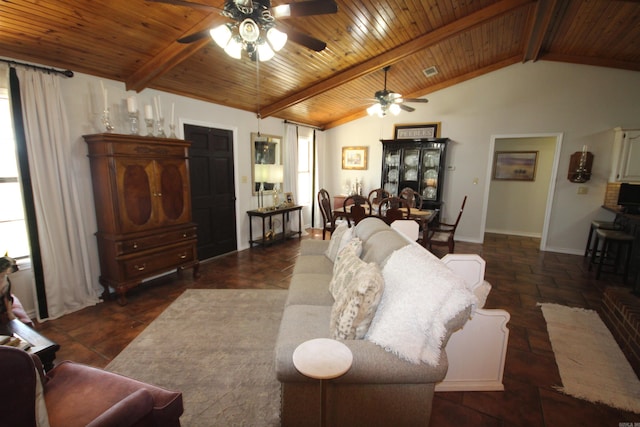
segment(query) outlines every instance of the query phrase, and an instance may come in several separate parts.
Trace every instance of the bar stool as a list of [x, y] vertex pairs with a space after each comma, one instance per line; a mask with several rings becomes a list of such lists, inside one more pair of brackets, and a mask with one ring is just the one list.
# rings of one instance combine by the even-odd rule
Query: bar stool
[[614, 222], [605, 221], [597, 220], [592, 220], [590, 227], [589, 234], [585, 250], [584, 257], [588, 256], [592, 249], [591, 244], [593, 236], [596, 230], [600, 229], [607, 230], [619, 230], [620, 226]]
[[[610, 254], [611, 246], [615, 246], [615, 260], [613, 264], [614, 270], [614, 274], [617, 274], [621, 253], [624, 249], [625, 255], [623, 281], [626, 285], [631, 256], [632, 246], [634, 240], [633, 236], [624, 232], [617, 230], [596, 229], [594, 244], [591, 254], [591, 259], [588, 270], [591, 271], [592, 265], [597, 263], [596, 279], [600, 278], [602, 267]], [[599, 242], [602, 238], [603, 241], [599, 256], [597, 256]]]

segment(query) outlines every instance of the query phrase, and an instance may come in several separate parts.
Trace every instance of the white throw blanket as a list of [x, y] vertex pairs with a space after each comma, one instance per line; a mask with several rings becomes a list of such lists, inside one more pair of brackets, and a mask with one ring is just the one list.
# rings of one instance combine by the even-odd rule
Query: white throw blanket
[[458, 313], [476, 302], [473, 293], [467, 289], [464, 281], [432, 254], [417, 244], [410, 244], [396, 251], [391, 255], [382, 271], [385, 285], [381, 301], [365, 339], [374, 342], [403, 359], [416, 364], [423, 362], [435, 367], [439, 362], [443, 338], [446, 332], [446, 324]]

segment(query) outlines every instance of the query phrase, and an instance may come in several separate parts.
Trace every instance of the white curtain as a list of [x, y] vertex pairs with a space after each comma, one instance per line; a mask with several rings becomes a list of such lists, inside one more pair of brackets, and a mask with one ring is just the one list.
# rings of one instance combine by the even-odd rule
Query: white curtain
[[[314, 156], [315, 160], [314, 171], [315, 174], [316, 192], [323, 188], [325, 178], [324, 174], [320, 174], [320, 165], [325, 161], [324, 156], [321, 160], [320, 156], [325, 153], [326, 137], [325, 132], [316, 130], [314, 135], [315, 139], [315, 151]], [[322, 229], [324, 226], [321, 213], [316, 202], [314, 222], [314, 228], [318, 228]]]
[[[284, 170], [284, 191], [292, 193], [296, 202], [300, 200], [298, 192], [298, 126], [288, 123], [284, 123], [284, 148], [283, 159], [285, 167]], [[297, 231], [299, 228], [299, 220], [297, 214], [290, 215], [289, 228], [292, 231]], [[306, 233], [303, 229], [301, 234], [306, 235]]]
[[18, 68], [17, 73], [19, 80], [25, 132], [33, 191], [43, 268], [49, 320], [99, 302], [101, 287], [94, 281], [99, 274], [95, 265], [94, 257], [87, 249], [95, 244], [85, 233], [84, 215], [93, 215], [82, 210], [75, 179], [74, 159], [86, 150], [77, 148], [81, 141], [72, 141], [69, 134], [68, 123], [60, 87], [60, 76], [35, 70]]

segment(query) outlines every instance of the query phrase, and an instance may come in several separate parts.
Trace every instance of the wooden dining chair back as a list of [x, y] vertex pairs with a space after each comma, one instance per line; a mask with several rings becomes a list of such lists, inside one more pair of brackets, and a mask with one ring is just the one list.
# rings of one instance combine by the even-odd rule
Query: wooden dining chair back
[[467, 200], [467, 196], [465, 196], [455, 222], [451, 224], [441, 222], [436, 226], [432, 227], [428, 227], [426, 238], [423, 243], [431, 252], [433, 245], [440, 246], [447, 246], [448, 250], [448, 253], [454, 253], [455, 244], [454, 235], [455, 237], [455, 232], [459, 223]]
[[322, 189], [317, 193], [318, 205], [322, 216], [323, 222], [323, 232], [322, 237], [324, 241], [326, 238], [326, 232], [332, 233], [335, 228], [335, 221], [333, 220], [333, 216], [330, 196], [327, 190]]
[[399, 197], [407, 200], [411, 208], [420, 209], [422, 208], [422, 204], [423, 200], [421, 194], [409, 187], [405, 187], [400, 191]]
[[351, 225], [350, 220], [353, 220], [354, 224], [356, 224], [361, 220], [371, 214], [371, 204], [369, 200], [359, 195], [352, 195], [344, 199], [343, 208], [344, 212], [349, 214], [347, 217], [349, 226]]
[[409, 219], [411, 214], [411, 208], [407, 200], [397, 197], [389, 197], [381, 200], [379, 207], [379, 217], [389, 224], [396, 220]]
[[379, 205], [382, 200], [386, 198], [391, 197], [391, 195], [389, 192], [382, 188], [378, 188], [371, 191], [368, 196], [368, 200], [371, 204], [372, 205]]

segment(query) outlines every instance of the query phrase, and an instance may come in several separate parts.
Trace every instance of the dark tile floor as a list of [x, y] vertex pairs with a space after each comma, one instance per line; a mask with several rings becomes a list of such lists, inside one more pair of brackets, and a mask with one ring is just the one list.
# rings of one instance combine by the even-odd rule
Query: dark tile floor
[[[633, 414], [567, 396], [553, 389], [561, 383], [541, 311], [537, 302], [550, 302], [598, 310], [603, 286], [621, 286], [619, 278], [603, 276], [603, 280], [596, 281], [581, 256], [539, 252], [539, 239], [487, 234], [484, 244], [457, 243], [456, 253], [479, 253], [487, 262], [486, 278], [494, 286], [485, 307], [506, 309], [512, 316], [509, 324], [510, 336], [504, 375], [505, 392], [457, 392], [435, 393], [431, 426], [607, 426], [618, 427], [624, 423], [640, 423], [640, 414]], [[298, 239], [285, 244], [242, 251], [206, 262], [201, 265], [202, 277], [195, 282], [188, 271], [181, 278], [174, 274], [129, 292], [126, 307], [109, 301], [37, 326], [39, 330], [61, 345], [56, 361], [68, 359], [103, 368], [178, 296], [187, 288], [255, 288], [286, 289], [299, 247]], [[322, 238], [316, 232], [310, 238]]]

